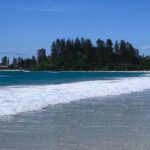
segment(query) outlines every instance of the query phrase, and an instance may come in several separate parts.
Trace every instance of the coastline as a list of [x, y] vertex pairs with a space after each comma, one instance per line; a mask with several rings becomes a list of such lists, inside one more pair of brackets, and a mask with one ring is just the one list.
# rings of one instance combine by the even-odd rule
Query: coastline
[[84, 71], [79, 70], [73, 71], [74, 70], [70, 71], [66, 70], [61, 71], [60, 69], [60, 71], [50, 70], [22, 70], [16, 69], [18, 70], [14, 69], [10, 70], [12, 69], [8, 70], [0, 70], [0, 72], [111, 72], [109, 73], [114, 72], [150, 72], [150, 70], [139, 70], [127, 71], [121, 70], [123, 71], [110, 70], [112, 71], [107, 70], [109, 71], [103, 70], [93, 70], [95, 71], [91, 70], [87, 70], [89, 71], [83, 70]]
[[2, 73], [2, 71], [7, 72], [7, 71], [10, 72], [19, 72], [23, 70], [21, 70], [17, 69], [19, 70], [13, 69], [14, 70], [9, 69], [11, 70], [0, 70]]

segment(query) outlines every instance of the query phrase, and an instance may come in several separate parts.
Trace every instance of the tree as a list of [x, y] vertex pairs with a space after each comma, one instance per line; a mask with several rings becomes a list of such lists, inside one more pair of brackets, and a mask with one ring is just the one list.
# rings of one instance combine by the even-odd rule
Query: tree
[[[90, 39], [80, 38], [77, 37], [75, 40], [71, 39], [57, 39], [52, 43], [51, 48], [51, 52], [50, 56], [46, 56], [42, 59], [40, 61], [36, 61], [35, 55], [31, 57], [33, 58], [23, 58], [19, 57], [13, 59], [13, 64], [9, 67], [14, 68], [28, 69], [35, 70], [33, 69], [42, 70], [127, 70], [125, 69], [133, 70], [139, 68], [139, 69], [143, 68], [150, 69], [150, 59], [148, 56], [147, 58], [143, 57], [138, 57], [136, 50], [132, 45], [132, 44], [123, 40], [118, 43], [118, 41], [116, 41], [114, 47], [112, 40], [108, 38], [105, 42], [99, 38], [96, 42], [96, 46], [94, 45]], [[8, 59], [5, 55], [2, 60], [3, 65], [4, 64], [8, 64]]]
[[112, 59], [113, 55], [113, 46], [112, 48], [113, 44], [111, 40], [112, 39], [107, 39], [105, 44], [105, 48], [104, 55], [106, 64], [107, 63], [111, 63], [113, 58]]
[[105, 50], [104, 45], [104, 41], [100, 39], [98, 39], [96, 43], [97, 43], [96, 52], [96, 58], [98, 65], [100, 65], [104, 63], [104, 48]]
[[114, 50], [114, 52], [117, 54], [119, 54], [119, 45], [117, 40], [115, 43]]
[[119, 45], [120, 45], [119, 49], [119, 53], [120, 61], [122, 62], [126, 62], [127, 57], [127, 53], [126, 44], [124, 40], [121, 40]]

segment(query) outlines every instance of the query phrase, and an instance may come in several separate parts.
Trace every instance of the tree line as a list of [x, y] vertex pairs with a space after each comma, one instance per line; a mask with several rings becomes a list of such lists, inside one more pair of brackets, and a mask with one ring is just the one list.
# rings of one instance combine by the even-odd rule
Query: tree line
[[[42, 57], [37, 59], [34, 55], [32, 58], [23, 58], [19, 57], [13, 59], [12, 63], [8, 64], [11, 69], [17, 69], [40, 70], [146, 70], [150, 69], [150, 58], [148, 57], [143, 57], [139, 56], [139, 50], [135, 48], [134, 48], [132, 44], [123, 40], [119, 41], [115, 41], [114, 45], [111, 39], [107, 39], [106, 41], [99, 39], [97, 39], [96, 43], [93, 44], [91, 40], [90, 39], [82, 38], [76, 38], [75, 40], [71, 39], [57, 39], [51, 43], [51, 52], [49, 56]], [[6, 56], [2, 58], [2, 65], [7, 65], [9, 62], [9, 60], [7, 56]]]

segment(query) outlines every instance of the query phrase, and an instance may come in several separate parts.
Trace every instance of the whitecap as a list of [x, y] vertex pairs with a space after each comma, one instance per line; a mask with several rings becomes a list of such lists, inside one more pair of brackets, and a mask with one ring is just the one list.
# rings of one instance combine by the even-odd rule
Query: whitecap
[[27, 85], [0, 87], [0, 116], [7, 115], [12, 115], [24, 112], [33, 111], [37, 110], [53, 105], [64, 103], [70, 103], [70, 102], [79, 100], [84, 99], [98, 97], [103, 97], [116, 95], [127, 94], [129, 93], [142, 91], [148, 89], [150, 89], [150, 77], [140, 77], [126, 78], [114, 80], [104, 80], [90, 81], [86, 81], [70, 83], [51, 85]]

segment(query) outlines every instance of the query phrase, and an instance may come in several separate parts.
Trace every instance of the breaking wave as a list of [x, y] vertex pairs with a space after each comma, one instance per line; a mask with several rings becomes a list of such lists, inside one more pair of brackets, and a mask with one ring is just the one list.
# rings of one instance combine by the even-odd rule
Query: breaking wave
[[14, 86], [0, 87], [0, 116], [8, 115], [12, 115], [24, 112], [38, 110], [49, 106], [52, 105], [63, 103], [68, 103], [74, 101], [88, 98], [101, 97], [117, 95], [125, 94], [129, 93], [142, 91], [148, 89], [150, 89], [150, 77], [146, 76], [142, 77], [127, 78], [114, 80], [107, 80], [89, 81], [70, 83], [63, 84], [49, 85], [30, 85], [26, 86], [24, 85]]

